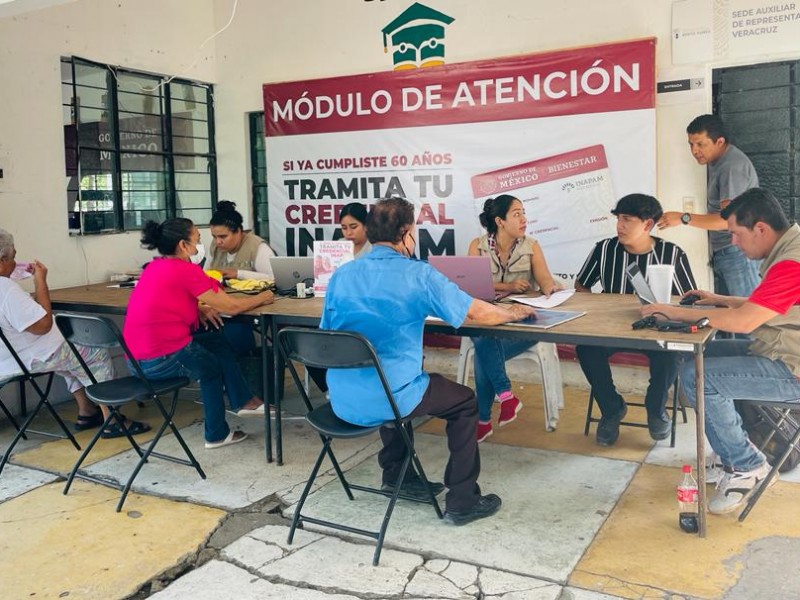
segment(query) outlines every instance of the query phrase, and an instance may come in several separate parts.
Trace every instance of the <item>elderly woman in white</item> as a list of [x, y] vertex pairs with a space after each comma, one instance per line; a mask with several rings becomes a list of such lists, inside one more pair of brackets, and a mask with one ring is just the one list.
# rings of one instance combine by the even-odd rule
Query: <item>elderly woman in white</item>
[[[16, 253], [13, 236], [0, 228], [0, 326], [5, 336], [26, 367], [33, 373], [53, 371], [64, 378], [70, 391], [78, 404], [78, 413], [74, 428], [79, 431], [99, 427], [103, 422], [107, 409], [103, 407], [99, 408], [89, 401], [84, 391], [90, 380], [59, 331], [53, 325], [53, 317], [47, 281], [47, 267], [37, 260], [28, 264], [26, 271], [32, 274], [35, 288], [32, 296], [10, 277], [17, 267], [15, 259]], [[76, 346], [98, 382], [110, 379], [113, 375], [113, 366], [107, 350]], [[18, 374], [20, 370], [18, 365], [4, 344], [0, 344], [0, 382]], [[132, 434], [144, 433], [150, 429], [150, 425], [126, 419], [126, 426]], [[105, 438], [121, 437], [125, 433], [113, 422], [101, 435]]]

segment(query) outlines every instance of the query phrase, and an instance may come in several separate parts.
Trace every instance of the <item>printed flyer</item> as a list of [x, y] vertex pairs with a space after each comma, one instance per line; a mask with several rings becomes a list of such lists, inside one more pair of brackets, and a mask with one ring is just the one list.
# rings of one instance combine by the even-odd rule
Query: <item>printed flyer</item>
[[315, 241], [313, 246], [314, 264], [314, 292], [315, 296], [324, 297], [331, 277], [338, 267], [354, 259], [354, 249], [353, 242], [346, 240], [338, 241]]

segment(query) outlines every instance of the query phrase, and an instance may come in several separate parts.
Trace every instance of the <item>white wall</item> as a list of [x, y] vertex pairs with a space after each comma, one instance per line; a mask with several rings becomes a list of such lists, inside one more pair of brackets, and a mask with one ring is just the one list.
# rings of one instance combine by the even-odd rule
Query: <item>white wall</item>
[[[209, 43], [200, 55], [196, 49], [213, 32], [214, 19], [210, 0], [180, 0], [134, 1], [82, 0], [0, 20], [0, 166], [6, 175], [0, 181], [0, 226], [14, 234], [19, 260], [39, 259], [49, 267], [49, 284], [52, 288], [105, 280], [111, 272], [138, 267], [149, 258], [150, 253], [140, 248], [137, 233], [79, 237], [68, 236], [60, 78], [60, 56], [76, 55], [98, 61], [152, 72], [173, 74], [213, 82], [215, 78], [214, 42]], [[185, 68], [197, 58], [199, 63], [190, 72]]]
[[[137, 233], [69, 238], [67, 233], [59, 56], [73, 55], [132, 68], [208, 81], [216, 85], [216, 123], [220, 197], [234, 199], [251, 224], [248, 140], [246, 112], [262, 110], [261, 83], [390, 70], [390, 57], [383, 53], [381, 29], [410, 4], [411, 0], [362, 1], [356, 0], [240, 0], [232, 25], [201, 50], [199, 44], [229, 21], [234, 0], [80, 0], [0, 20], [0, 167], [6, 171], [0, 182], [0, 226], [14, 233], [21, 259], [38, 258], [50, 267], [52, 288], [104, 280], [111, 272], [139, 266], [150, 254], [139, 248]], [[535, 0], [428, 0], [428, 5], [456, 18], [447, 31], [447, 62], [457, 62], [650, 36], [658, 37], [657, 60], [660, 74], [671, 75], [670, 52], [671, 0], [606, 0], [602, 2]], [[686, 103], [658, 107], [658, 197], [667, 209], [681, 210], [683, 197], [694, 197], [700, 210], [705, 200], [705, 173], [688, 154], [684, 131], [688, 120], [710, 108], [710, 87]], [[705, 235], [696, 229], [684, 228], [663, 234], [686, 248], [700, 280], [707, 283]], [[692, 67], [710, 79], [713, 63]], [[759, 62], [786, 57], [764, 54], [746, 62]]]

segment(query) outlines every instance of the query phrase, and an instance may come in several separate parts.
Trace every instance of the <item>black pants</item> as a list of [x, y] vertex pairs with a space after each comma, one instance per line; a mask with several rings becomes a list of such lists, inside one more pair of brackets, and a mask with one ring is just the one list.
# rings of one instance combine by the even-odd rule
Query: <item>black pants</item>
[[[601, 411], [605, 415], [612, 415], [622, 409], [623, 399], [617, 392], [613, 382], [609, 359], [612, 354], [629, 350], [618, 348], [610, 348], [598, 346], [576, 346], [576, 353], [581, 367], [593, 391]], [[649, 417], [663, 416], [669, 390], [676, 378], [678, 367], [678, 354], [671, 352], [649, 351], [633, 351], [647, 356], [649, 360], [650, 379], [645, 398], [645, 405]]]
[[[448, 510], [461, 511], [472, 508], [481, 496], [477, 481], [480, 470], [480, 461], [476, 433], [478, 417], [477, 406], [473, 390], [450, 380], [438, 374], [430, 374], [430, 383], [420, 403], [409, 416], [414, 417], [429, 415], [447, 420], [446, 431], [447, 441], [450, 454], [444, 477], [444, 483], [448, 489], [446, 504]], [[380, 433], [384, 446], [377, 457], [383, 472], [383, 482], [395, 484], [407, 452], [401, 436], [395, 428], [382, 427]], [[406, 480], [416, 477], [409, 467]]]

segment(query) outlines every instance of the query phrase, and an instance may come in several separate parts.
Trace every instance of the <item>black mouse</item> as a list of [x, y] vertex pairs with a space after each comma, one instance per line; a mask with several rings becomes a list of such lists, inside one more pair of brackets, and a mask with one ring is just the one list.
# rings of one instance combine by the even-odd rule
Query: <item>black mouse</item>
[[682, 298], [679, 302], [680, 305], [694, 305], [697, 301], [701, 299], [701, 296], [697, 294], [689, 294]]

